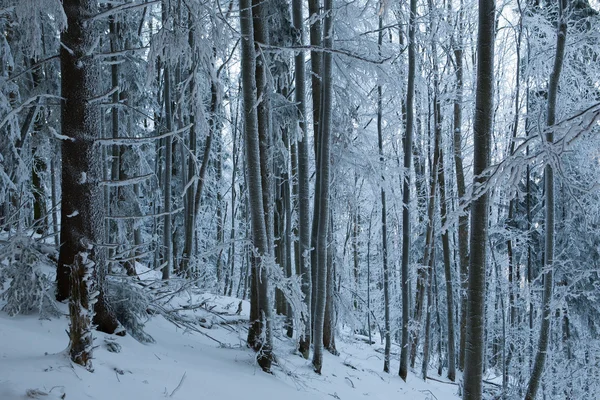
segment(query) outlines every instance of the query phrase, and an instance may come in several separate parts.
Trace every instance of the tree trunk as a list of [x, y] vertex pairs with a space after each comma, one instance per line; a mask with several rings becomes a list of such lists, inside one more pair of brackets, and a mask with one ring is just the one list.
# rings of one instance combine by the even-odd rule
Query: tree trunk
[[[385, 183], [385, 179], [384, 174], [385, 170], [384, 163], [382, 122], [383, 117], [382, 94], [382, 85], [377, 85], [377, 121], [378, 143], [381, 173], [381, 210], [382, 214], [381, 218], [382, 230], [382, 254], [383, 276], [384, 308], [385, 341], [384, 356], [384, 372], [389, 373], [389, 369], [391, 345], [390, 310], [389, 297], [389, 277], [387, 235], [387, 215]], [[378, 49], [381, 57], [381, 48], [383, 41], [383, 17], [380, 13], [379, 18]]]
[[474, 179], [473, 183], [475, 199], [472, 204], [470, 246], [471, 250], [469, 270], [466, 343], [463, 400], [481, 400], [483, 391], [482, 381], [483, 375], [484, 331], [485, 323], [484, 309], [485, 303], [486, 251], [488, 216], [488, 195], [485, 186], [487, 179], [482, 175], [489, 164], [493, 114], [494, 48], [495, 28], [495, 0], [479, 0], [477, 54], [478, 54], [476, 92], [474, 123]]
[[[459, 201], [459, 208], [465, 207], [465, 182], [462, 155], [462, 109], [463, 77], [463, 2], [461, 0], [460, 5], [460, 10], [458, 16], [458, 37], [454, 44], [456, 87], [456, 94], [453, 106], [454, 110], [453, 123], [453, 140], [455, 171], [457, 186], [457, 193]], [[458, 240], [461, 290], [460, 299], [460, 335], [459, 358], [458, 369], [464, 371], [464, 363], [466, 340], [467, 282], [467, 278], [469, 261], [468, 247], [469, 235], [469, 225], [467, 210], [465, 209], [459, 213], [458, 226]]]
[[[539, 342], [525, 398], [527, 400], [534, 400], [538, 390], [546, 359], [549, 340], [553, 281], [554, 233], [555, 228], [554, 219], [554, 176], [552, 166], [548, 160], [544, 170], [545, 192], [545, 235], [544, 268], [543, 280], [544, 284], [541, 321]], [[567, 4], [567, 0], [558, 0], [557, 45], [553, 69], [549, 79], [547, 111], [547, 127], [555, 125], [558, 88], [565, 52], [567, 29], [567, 21], [564, 14]], [[546, 142], [553, 144], [553, 130], [547, 130]]]
[[[305, 303], [307, 307], [307, 313], [304, 317], [305, 326], [303, 335], [300, 339], [299, 349], [306, 360], [309, 356], [312, 325], [311, 315], [312, 305], [311, 299], [312, 293], [312, 277], [310, 260], [310, 238], [311, 234], [309, 221], [310, 215], [309, 192], [309, 165], [308, 134], [306, 120], [305, 75], [304, 51], [297, 51], [295, 58], [295, 99], [298, 109], [299, 126], [298, 145], [298, 206], [300, 259], [302, 278], [302, 290], [305, 297]], [[293, 25], [297, 32], [298, 45], [303, 45], [304, 35], [302, 12], [302, 0], [293, 0]]]
[[[455, 358], [456, 360], [455, 339], [454, 312], [454, 296], [451, 261], [449, 235], [448, 229], [442, 231], [442, 241], [445, 279], [446, 283], [446, 297], [447, 313], [448, 335], [448, 379], [455, 382], [456, 373]], [[440, 164], [438, 172], [440, 192], [440, 202], [441, 222], [442, 226], [446, 226], [448, 213], [447, 211], [445, 182], [445, 178], [443, 150], [440, 150]], [[437, 113], [440, 114], [439, 108]], [[439, 122], [441, 127], [441, 119]], [[437, 107], [440, 107], [438, 102]]]
[[[318, 164], [320, 159], [319, 151], [320, 143], [321, 118], [322, 110], [321, 111], [322, 92], [321, 88], [322, 82], [322, 53], [311, 49], [311, 76], [313, 115], [313, 127], [315, 164]], [[322, 197], [320, 192], [321, 170], [316, 167], [315, 176], [315, 188], [313, 200], [313, 215], [311, 231], [311, 240], [310, 245], [311, 251], [310, 264], [312, 269], [311, 306], [311, 321], [313, 325], [313, 342], [314, 340], [314, 324], [315, 320], [317, 279], [318, 273], [317, 250], [318, 221], [321, 219], [319, 213], [321, 209], [319, 203]], [[310, 44], [311, 48], [317, 48], [322, 46], [320, 0], [308, 0], [309, 20], [312, 21], [309, 32]]]
[[[327, 51], [323, 55], [323, 85], [322, 92], [323, 104], [320, 134], [319, 159], [317, 167], [320, 172], [319, 193], [319, 218], [317, 232], [317, 279], [315, 317], [313, 365], [317, 373], [321, 373], [323, 358], [323, 329], [325, 316], [327, 275], [327, 235], [329, 220], [330, 142], [332, 102], [332, 53]], [[330, 50], [333, 46], [333, 33], [332, 0], [325, 0], [324, 15], [324, 47]]]
[[412, 142], [414, 123], [414, 105], [416, 60], [415, 35], [416, 27], [417, 0], [410, 0], [409, 29], [408, 60], [408, 78], [406, 104], [406, 133], [404, 143], [403, 215], [402, 230], [403, 243], [402, 246], [402, 263], [401, 267], [402, 291], [402, 334], [401, 351], [399, 371], [399, 376], [406, 382], [408, 371], [409, 339], [409, 316], [410, 311], [409, 296], [410, 278], [408, 269], [410, 258], [410, 171], [412, 156]]
[[269, 372], [271, 367], [272, 359], [271, 310], [268, 295], [269, 290], [267, 269], [270, 261], [270, 250], [264, 213], [263, 196], [263, 185], [261, 169], [261, 157], [257, 110], [255, 106], [257, 101], [257, 92], [255, 76], [256, 70], [256, 58], [251, 0], [240, 0], [240, 27], [242, 36], [241, 53], [241, 73], [244, 111], [244, 123], [249, 201], [253, 244], [257, 251], [252, 263], [253, 277], [251, 295], [253, 299], [251, 306], [255, 307], [258, 318], [252, 320], [248, 335], [248, 343], [258, 354], [258, 363], [264, 371]]
[[[88, 16], [99, 12], [94, 1], [65, 0], [63, 4], [69, 27], [60, 37], [64, 45], [61, 49], [61, 69], [63, 77], [70, 77], [61, 81], [61, 94], [64, 99], [61, 111], [62, 134], [72, 139], [62, 141], [62, 195], [60, 249], [57, 270], [57, 300], [63, 301], [72, 295], [70, 278], [72, 269], [84, 268], [89, 276], [85, 281], [96, 287], [94, 291], [80, 292], [81, 298], [79, 302], [88, 312], [90, 303], [94, 305], [95, 314], [92, 322], [97, 325], [98, 330], [113, 334], [119, 325], [105, 302], [103, 284], [106, 271], [106, 254], [102, 244], [104, 240], [104, 218], [105, 214], [103, 190], [99, 183], [102, 179], [102, 164], [100, 148], [93, 142], [101, 136], [100, 122], [102, 117], [100, 103], [89, 100], [96, 98], [101, 87], [100, 68], [97, 59], [87, 56], [88, 49], [93, 45], [100, 31], [93, 23], [84, 23]], [[72, 359], [76, 361], [77, 348], [86, 348], [91, 355], [91, 347], [81, 343], [71, 343]], [[84, 330], [92, 329], [88, 321], [78, 320]], [[85, 315], [71, 315], [75, 319]], [[98, 292], [92, 300], [92, 292]], [[80, 340], [85, 340], [84, 336], [79, 335]]]

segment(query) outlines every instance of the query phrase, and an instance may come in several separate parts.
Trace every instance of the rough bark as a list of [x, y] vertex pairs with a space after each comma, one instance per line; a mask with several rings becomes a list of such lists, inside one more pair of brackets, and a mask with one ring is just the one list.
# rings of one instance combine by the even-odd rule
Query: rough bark
[[102, 170], [101, 149], [93, 142], [101, 136], [100, 124], [102, 113], [100, 103], [89, 100], [97, 97], [102, 86], [99, 61], [87, 53], [100, 32], [95, 23], [85, 23], [87, 16], [99, 12], [95, 1], [85, 1], [65, 0], [63, 4], [68, 23], [68, 29], [61, 34], [61, 75], [69, 79], [61, 79], [61, 94], [64, 99], [61, 110], [62, 134], [72, 139], [62, 141], [62, 188], [60, 248], [57, 270], [57, 300], [62, 301], [71, 296], [70, 269], [77, 264], [77, 257], [85, 255], [92, 265], [92, 272], [98, 295], [94, 308], [95, 313], [93, 321], [98, 330], [109, 333], [115, 332], [119, 325], [106, 303], [103, 294], [103, 280], [106, 273], [106, 253], [102, 245], [104, 238], [104, 221], [105, 211], [103, 190], [99, 183], [102, 179]]

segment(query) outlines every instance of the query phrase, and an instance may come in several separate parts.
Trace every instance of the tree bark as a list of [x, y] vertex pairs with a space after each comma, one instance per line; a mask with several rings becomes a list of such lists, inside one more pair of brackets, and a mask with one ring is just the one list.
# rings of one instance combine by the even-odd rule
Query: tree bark
[[415, 85], [416, 55], [415, 40], [417, 4], [417, 0], [410, 0], [409, 29], [408, 60], [408, 78], [406, 104], [406, 131], [404, 145], [403, 213], [402, 232], [403, 241], [402, 248], [402, 263], [401, 267], [402, 291], [402, 332], [401, 351], [399, 371], [399, 376], [406, 382], [408, 371], [409, 341], [409, 323], [410, 311], [409, 296], [410, 278], [408, 269], [410, 258], [410, 172], [412, 157], [412, 141], [414, 126], [414, 103]]
[[[441, 236], [442, 240], [444, 268], [446, 287], [446, 295], [448, 335], [448, 379], [455, 382], [456, 372], [455, 361], [456, 357], [454, 313], [454, 296], [450, 248], [449, 233], [447, 229], [442, 231]], [[445, 183], [445, 175], [443, 150], [440, 150], [440, 163], [438, 172], [440, 192], [440, 202], [441, 222], [442, 226], [446, 226], [448, 213], [447, 211]], [[439, 115], [440, 110], [436, 111]], [[441, 119], [439, 123], [441, 127]]]
[[[100, 123], [102, 116], [100, 104], [90, 100], [96, 98], [102, 87], [99, 62], [91, 55], [87, 54], [100, 32], [99, 28], [93, 23], [86, 22], [87, 16], [99, 12], [95, 1], [85, 1], [65, 0], [63, 4], [69, 27], [61, 36], [61, 71], [63, 78], [69, 77], [61, 80], [61, 94], [64, 99], [61, 110], [62, 134], [71, 140], [62, 140], [62, 194], [60, 248], [57, 270], [57, 300], [62, 301], [72, 296], [70, 278], [72, 269], [82, 264], [77, 260], [85, 259], [87, 271], [91, 276], [88, 281], [95, 286], [98, 293], [94, 308], [95, 314], [93, 320], [98, 330], [108, 333], [114, 333], [119, 326], [117, 321], [105, 302], [103, 284], [107, 266], [105, 250], [102, 245], [104, 238], [104, 222], [105, 212], [103, 190], [99, 183], [102, 179], [102, 164], [100, 148], [94, 143], [101, 135]], [[81, 302], [84, 306], [90, 299], [87, 293], [83, 292]], [[72, 349], [82, 343], [72, 343]]]
[[474, 156], [473, 183], [475, 199], [472, 204], [471, 214], [470, 257], [468, 289], [467, 322], [463, 400], [481, 400], [483, 391], [482, 381], [483, 377], [484, 334], [485, 320], [484, 312], [485, 300], [486, 250], [488, 215], [488, 194], [484, 187], [486, 180], [484, 173], [489, 164], [493, 114], [494, 49], [495, 29], [495, 0], [479, 0], [477, 53], [478, 57], [474, 125]]
[[459, 203], [459, 208], [465, 207], [459, 214], [458, 223], [458, 239], [459, 259], [460, 281], [460, 341], [459, 346], [458, 369], [464, 371], [464, 363], [466, 336], [467, 285], [467, 278], [469, 261], [468, 257], [469, 235], [469, 224], [466, 206], [465, 192], [465, 183], [462, 152], [462, 120], [463, 74], [463, 1], [461, 0], [458, 15], [458, 38], [452, 41], [455, 60], [456, 92], [453, 107], [453, 150], [457, 188], [457, 192]]
[[[322, 55], [317, 51], [311, 49], [311, 77], [313, 113], [313, 133], [315, 160], [315, 164], [318, 164], [320, 159], [319, 150], [321, 122], [322, 82]], [[311, 251], [310, 264], [312, 269], [311, 306], [311, 321], [313, 325], [313, 342], [314, 340], [314, 330], [318, 268], [317, 255], [317, 244], [318, 226], [320, 206], [319, 204], [321, 197], [320, 190], [321, 172], [319, 168], [316, 168], [315, 175], [315, 188], [313, 200], [313, 215], [311, 231], [311, 240], [310, 245]], [[320, 0], [308, 0], [309, 19], [312, 21], [309, 31], [310, 48], [317, 48], [322, 45]]]
[[[315, 314], [314, 344], [313, 365], [317, 373], [321, 373], [323, 358], [323, 329], [325, 316], [327, 276], [327, 235], [329, 220], [329, 187], [330, 165], [330, 139], [332, 111], [332, 55], [330, 51], [326, 51], [323, 55], [322, 117], [321, 121], [318, 170], [320, 171], [319, 194], [319, 216], [317, 232], [317, 271], [318, 275], [317, 282]], [[324, 0], [324, 49], [331, 49], [333, 45], [333, 31], [332, 0]]]
[[272, 359], [271, 310], [268, 296], [269, 286], [267, 270], [270, 262], [270, 250], [264, 214], [260, 143], [256, 104], [257, 100], [257, 92], [255, 76], [256, 70], [254, 34], [251, 0], [240, 0], [240, 27], [242, 36], [241, 51], [241, 72], [244, 114], [244, 125], [249, 203], [253, 245], [257, 249], [252, 265], [253, 272], [252, 293], [254, 300], [251, 305], [256, 308], [257, 319], [252, 320], [248, 335], [248, 343], [258, 353], [258, 363], [265, 372], [270, 372]]
[[[309, 192], [309, 161], [308, 134], [306, 120], [305, 75], [304, 53], [301, 49], [295, 56], [295, 99], [298, 110], [299, 128], [298, 143], [298, 204], [300, 261], [301, 265], [300, 269], [302, 274], [302, 290], [305, 297], [305, 303], [307, 307], [307, 313], [304, 317], [304, 332], [298, 347], [304, 358], [308, 359], [310, 350], [312, 323], [311, 315], [312, 305], [312, 277], [310, 253], [310, 238], [311, 234], [309, 221], [310, 215]], [[301, 47], [304, 41], [304, 33], [302, 13], [302, 0], [293, 0], [293, 25], [297, 32], [296, 38]]]

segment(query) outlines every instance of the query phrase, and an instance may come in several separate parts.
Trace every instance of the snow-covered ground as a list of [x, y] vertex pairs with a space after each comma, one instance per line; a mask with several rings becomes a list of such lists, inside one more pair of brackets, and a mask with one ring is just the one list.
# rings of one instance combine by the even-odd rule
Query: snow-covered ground
[[[203, 306], [184, 312], [189, 316], [202, 317], [209, 328], [198, 328], [204, 334], [179, 328], [159, 315], [154, 317], [146, 324], [146, 331], [157, 341], [152, 344], [141, 344], [130, 336], [118, 337], [95, 332], [94, 373], [70, 363], [66, 352], [68, 322], [66, 317], [50, 320], [41, 320], [36, 316], [9, 317], [6, 313], [0, 311], [0, 400], [34, 399], [111, 400], [145, 400], [169, 398], [184, 400], [200, 399], [215, 400], [241, 399], [248, 400], [261, 399], [303, 400], [330, 399], [352, 400], [357, 399], [431, 399], [444, 400], [457, 399], [457, 385], [432, 381], [424, 382], [411, 372], [406, 383], [397, 376], [398, 357], [394, 356], [391, 364], [392, 374], [382, 373], [382, 354], [363, 341], [349, 337], [337, 337], [339, 357], [326, 353], [322, 376], [313, 372], [310, 361], [302, 359], [294, 350], [293, 342], [282, 335], [276, 334], [275, 343], [277, 362], [272, 375], [262, 372], [255, 362], [255, 354], [245, 347], [245, 324], [236, 323], [242, 317], [247, 318], [249, 305], [244, 301], [241, 316], [236, 315], [240, 300], [206, 294], [193, 299], [196, 304], [204, 300]], [[229, 320], [229, 324], [219, 324], [225, 319]]]

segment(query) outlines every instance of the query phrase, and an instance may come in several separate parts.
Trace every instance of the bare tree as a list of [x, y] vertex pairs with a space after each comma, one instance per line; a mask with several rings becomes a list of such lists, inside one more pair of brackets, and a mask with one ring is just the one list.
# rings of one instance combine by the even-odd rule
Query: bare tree
[[270, 261], [270, 250], [264, 213], [263, 196], [263, 184], [261, 175], [261, 159], [258, 120], [256, 107], [257, 97], [257, 92], [255, 76], [256, 68], [256, 59], [252, 10], [252, 0], [240, 0], [240, 26], [242, 37], [241, 54], [243, 105], [243, 113], [246, 154], [246, 160], [252, 235], [253, 244], [256, 249], [256, 253], [252, 263], [253, 287], [252, 294], [254, 298], [250, 305], [256, 308], [257, 318], [251, 324], [248, 335], [248, 344], [259, 352], [258, 363], [265, 372], [270, 371], [272, 361], [271, 308], [268, 295], [269, 287], [267, 268]]
[[415, 37], [417, 5], [417, 0], [410, 0], [409, 29], [408, 58], [408, 77], [406, 101], [406, 132], [404, 142], [404, 163], [403, 196], [402, 241], [401, 287], [402, 291], [402, 328], [401, 351], [399, 373], [401, 378], [406, 381], [408, 372], [409, 350], [409, 331], [410, 303], [409, 294], [410, 280], [408, 268], [410, 259], [410, 172], [412, 157], [412, 142], [414, 126], [414, 105], [415, 83], [416, 59]]
[[468, 293], [466, 343], [463, 400], [481, 400], [483, 388], [482, 384], [484, 363], [485, 293], [486, 263], [486, 249], [488, 222], [488, 195], [486, 191], [478, 193], [486, 183], [485, 171], [489, 164], [493, 114], [494, 48], [495, 32], [495, 0], [479, 0], [478, 23], [476, 93], [474, 123], [474, 152], [473, 181], [474, 191], [478, 196], [471, 205], [470, 262], [468, 274]]
[[[309, 219], [310, 215], [309, 192], [309, 156], [306, 118], [305, 75], [304, 52], [299, 50], [295, 56], [295, 99], [298, 110], [299, 125], [298, 138], [298, 177], [299, 251], [300, 271], [302, 275], [302, 289], [307, 307], [307, 314], [304, 319], [305, 329], [301, 338], [299, 348], [304, 358], [308, 358], [310, 349], [312, 324], [311, 319], [311, 313], [312, 279], [310, 259], [310, 228]], [[293, 0], [292, 6], [293, 20], [293, 25], [296, 30], [296, 36], [297, 44], [302, 45], [304, 40], [304, 33], [302, 13], [302, 0]]]
[[[313, 365], [317, 373], [321, 373], [323, 358], [323, 329], [325, 317], [325, 309], [327, 297], [327, 256], [329, 213], [330, 142], [332, 102], [332, 54], [329, 50], [323, 53], [322, 98], [322, 116], [320, 130], [319, 158], [317, 167], [320, 171], [319, 192], [319, 215], [317, 237], [317, 280], [314, 331], [314, 344]], [[324, 0], [324, 49], [333, 49], [333, 17], [332, 0]]]
[[[553, 282], [554, 236], [555, 227], [554, 216], [554, 172], [551, 164], [548, 160], [544, 170], [545, 192], [545, 243], [543, 280], [544, 284], [540, 333], [537, 352], [534, 362], [525, 398], [527, 400], [534, 400], [538, 390], [546, 358], [550, 333], [551, 305]], [[565, 52], [567, 29], [567, 21], [564, 14], [567, 4], [567, 0], [558, 0], [558, 14], [556, 50], [553, 69], [549, 79], [546, 123], [549, 127], [554, 125], [556, 121], [556, 110], [558, 89]], [[546, 141], [551, 144], [555, 141], [553, 131], [549, 129], [546, 136]]]

